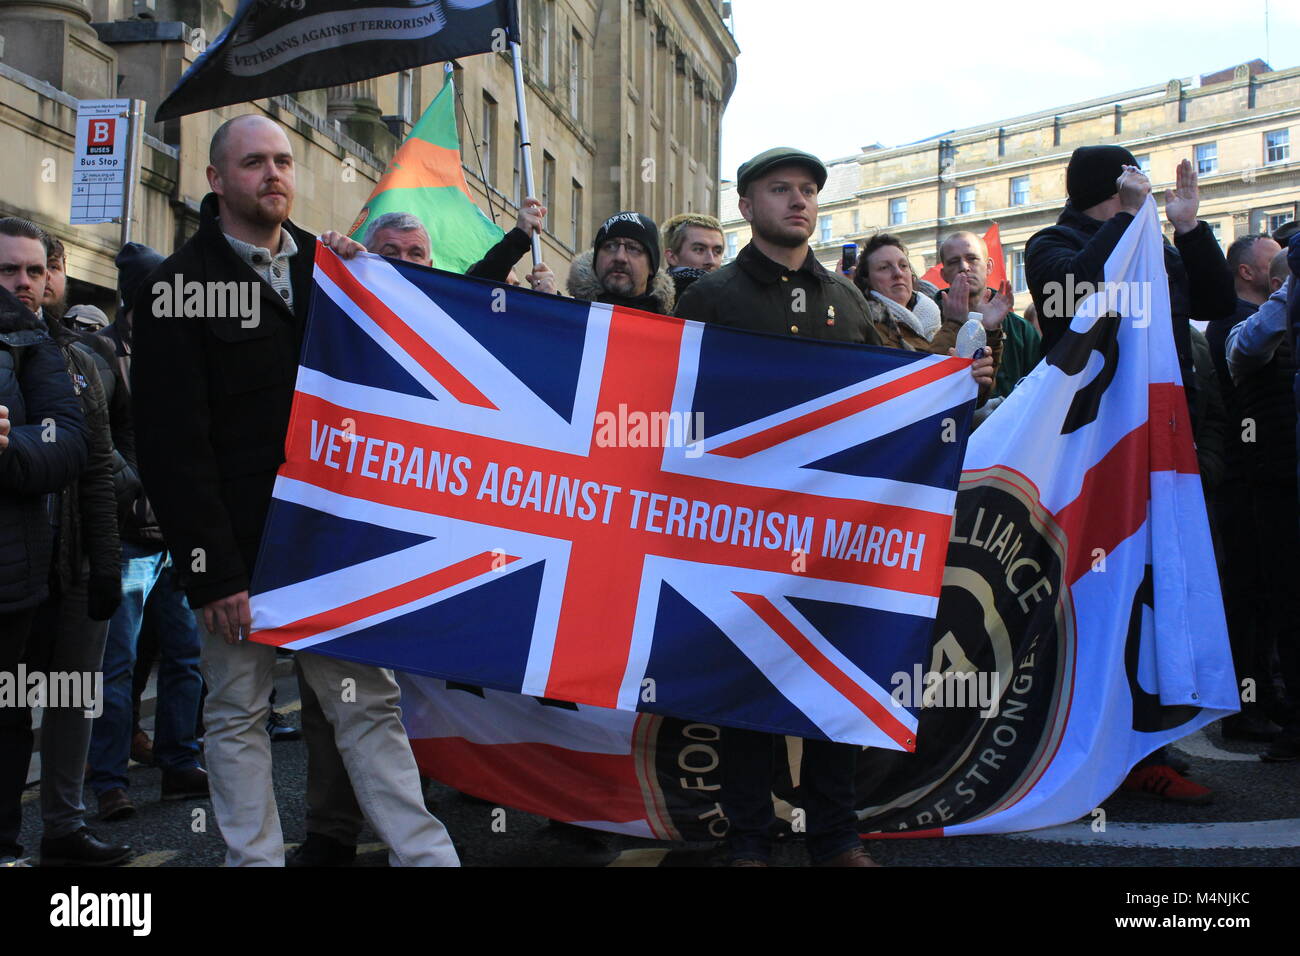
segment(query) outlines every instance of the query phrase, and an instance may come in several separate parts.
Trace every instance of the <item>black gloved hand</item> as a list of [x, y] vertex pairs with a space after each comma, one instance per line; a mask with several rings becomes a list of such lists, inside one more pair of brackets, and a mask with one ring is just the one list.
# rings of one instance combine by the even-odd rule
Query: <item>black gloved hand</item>
[[90, 619], [96, 621], [105, 621], [110, 620], [121, 603], [122, 589], [120, 574], [96, 575], [92, 574], [88, 584], [87, 611]]

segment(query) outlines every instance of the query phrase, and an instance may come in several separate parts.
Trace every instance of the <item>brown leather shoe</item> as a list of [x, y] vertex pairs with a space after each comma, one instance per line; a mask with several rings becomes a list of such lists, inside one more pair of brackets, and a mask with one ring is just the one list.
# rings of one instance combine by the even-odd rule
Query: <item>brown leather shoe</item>
[[120, 788], [113, 788], [98, 796], [99, 811], [98, 818], [103, 821], [113, 821], [126, 819], [135, 813], [135, 807], [124, 789]]
[[856, 846], [817, 865], [824, 867], [877, 867], [881, 866], [860, 846]]
[[130, 754], [131, 760], [146, 766], [152, 766], [154, 762], [153, 744], [147, 733], [142, 730], [137, 729], [132, 738]]

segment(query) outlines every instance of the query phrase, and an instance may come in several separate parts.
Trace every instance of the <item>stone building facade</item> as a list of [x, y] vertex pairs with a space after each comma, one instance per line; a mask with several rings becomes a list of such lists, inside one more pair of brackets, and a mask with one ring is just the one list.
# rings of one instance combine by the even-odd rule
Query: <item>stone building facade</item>
[[[1065, 171], [1072, 150], [1086, 144], [1121, 144], [1130, 150], [1148, 172], [1159, 202], [1173, 184], [1177, 164], [1186, 157], [1198, 166], [1201, 197], [1200, 218], [1209, 222], [1225, 249], [1237, 235], [1272, 231], [1300, 211], [1300, 68], [1273, 71], [1259, 60], [1193, 80], [1179, 80], [953, 132], [895, 149], [869, 146], [853, 156], [832, 160], [813, 243], [820, 260], [829, 266], [837, 262], [842, 242], [862, 243], [879, 229], [898, 234], [908, 245], [918, 275], [934, 264], [941, 238], [961, 228], [981, 234], [996, 220], [1019, 309], [1030, 302], [1023, 274], [1023, 246], [1036, 231], [1055, 222], [1066, 200]], [[739, 212], [734, 186], [725, 183], [722, 202], [729, 254], [748, 242], [749, 230]]]
[[[550, 209], [543, 255], [563, 280], [572, 257], [590, 243], [596, 225], [611, 212], [631, 207], [661, 218], [681, 210], [718, 211], [720, 117], [734, 86], [737, 48], [718, 0], [520, 0], [528, 109], [536, 182]], [[148, 117], [202, 51], [229, 24], [238, 0], [0, 0], [0, 190], [0, 214], [32, 218], [69, 247], [70, 298], [113, 310], [120, 225], [68, 226], [77, 100], [123, 97], [144, 99]], [[431, 65], [365, 81], [245, 103], [146, 125], [133, 238], [168, 254], [196, 229], [198, 204], [206, 193], [207, 143], [217, 126], [238, 113], [260, 111], [287, 127], [298, 164], [294, 221], [311, 230], [348, 229], [398, 144], [443, 84], [443, 64]], [[508, 230], [517, 213], [519, 181], [512, 65], [507, 54], [488, 53], [454, 63], [463, 110], [459, 112], [463, 167], [477, 202]]]

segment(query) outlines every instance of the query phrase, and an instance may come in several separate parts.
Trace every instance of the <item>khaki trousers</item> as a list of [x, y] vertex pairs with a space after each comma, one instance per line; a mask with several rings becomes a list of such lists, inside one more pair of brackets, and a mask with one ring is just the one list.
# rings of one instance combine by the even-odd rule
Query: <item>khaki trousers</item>
[[[418, 771], [400, 720], [400, 691], [391, 671], [300, 651], [297, 656], [302, 675], [313, 689], [328, 720], [360, 806], [380, 838], [390, 847], [390, 862], [395, 866], [459, 866], [459, 860], [445, 827], [425, 809]], [[204, 712], [206, 761], [216, 819], [227, 846], [226, 866], [283, 866], [283, 839], [272, 783], [271, 745], [266, 727], [276, 649], [244, 640], [233, 645], [204, 631], [201, 666], [208, 689]]]

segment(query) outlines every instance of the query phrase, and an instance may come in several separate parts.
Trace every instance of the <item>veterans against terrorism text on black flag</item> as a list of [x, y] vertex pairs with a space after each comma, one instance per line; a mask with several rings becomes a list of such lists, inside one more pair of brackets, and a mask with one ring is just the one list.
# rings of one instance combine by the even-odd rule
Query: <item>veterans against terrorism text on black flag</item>
[[199, 111], [296, 91], [338, 85], [458, 57], [506, 49], [511, 41], [518, 41], [518, 18], [515, 0], [274, 0], [242, 0], [233, 20], [216, 42], [206, 49], [156, 111], [155, 122]]

